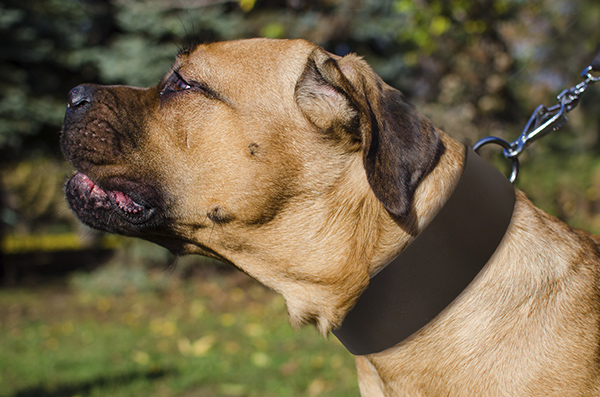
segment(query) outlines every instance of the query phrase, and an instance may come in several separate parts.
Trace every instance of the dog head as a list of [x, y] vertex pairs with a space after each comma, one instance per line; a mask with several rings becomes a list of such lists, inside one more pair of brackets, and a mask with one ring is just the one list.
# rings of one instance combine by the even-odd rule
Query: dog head
[[[288, 297], [299, 292], [297, 285], [326, 286], [348, 283], [347, 296], [356, 295], [368, 282], [368, 272], [360, 260], [371, 251], [376, 233], [369, 222], [380, 222], [382, 214], [400, 224], [411, 214], [415, 189], [433, 168], [444, 150], [438, 131], [405, 100], [400, 92], [386, 85], [358, 56], [337, 57], [304, 40], [284, 41], [258, 39], [197, 46], [180, 52], [173, 67], [157, 86], [144, 89], [119, 86], [81, 85], [71, 91], [61, 139], [62, 152], [78, 171], [66, 185], [67, 200], [80, 219], [93, 228], [148, 239], [179, 253], [200, 253], [231, 262]], [[321, 315], [304, 308], [298, 322], [318, 320]]]

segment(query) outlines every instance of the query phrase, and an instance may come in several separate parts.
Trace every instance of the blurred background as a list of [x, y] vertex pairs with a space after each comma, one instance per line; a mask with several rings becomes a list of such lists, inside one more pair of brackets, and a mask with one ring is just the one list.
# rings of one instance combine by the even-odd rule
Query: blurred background
[[[177, 51], [192, 39], [204, 42], [252, 37], [306, 38], [341, 56], [353, 51], [363, 56], [383, 79], [405, 93], [436, 124], [461, 141], [471, 143], [491, 134], [514, 141], [538, 104], [555, 105], [557, 93], [582, 81], [579, 74], [600, 49], [600, 3], [596, 0], [420, 0], [0, 0], [0, 396], [205, 396], [358, 395], [352, 357], [332, 338], [326, 342], [311, 328], [291, 331], [282, 299], [239, 273], [200, 257], [176, 258], [153, 244], [91, 231], [77, 222], [66, 206], [61, 190], [72, 169], [62, 159], [58, 142], [69, 89], [84, 82], [146, 86], [155, 85], [170, 66]], [[600, 233], [600, 84], [586, 92], [579, 107], [569, 114], [569, 124], [529, 148], [521, 159], [522, 168], [517, 184], [536, 204], [574, 226]]]

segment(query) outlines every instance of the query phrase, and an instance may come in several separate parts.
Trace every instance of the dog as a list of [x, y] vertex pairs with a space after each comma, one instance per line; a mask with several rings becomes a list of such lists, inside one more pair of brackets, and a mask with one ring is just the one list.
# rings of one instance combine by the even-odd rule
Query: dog
[[[465, 160], [465, 147], [439, 129], [413, 107], [399, 91], [385, 84], [363, 59], [352, 53], [340, 58], [305, 40], [252, 39], [194, 46], [180, 51], [170, 72], [151, 89], [120, 86], [79, 85], [70, 91], [61, 139], [61, 150], [77, 171], [66, 184], [66, 198], [80, 221], [99, 230], [142, 238], [160, 244], [178, 255], [203, 254], [233, 265], [284, 296], [292, 325], [314, 324], [324, 336], [340, 326], [374, 276], [408, 246], [435, 217], [458, 184]], [[381, 352], [356, 356], [360, 392], [366, 396], [600, 396], [600, 254], [598, 237], [570, 227], [535, 207], [522, 192], [517, 191], [513, 214], [504, 239], [479, 275], [453, 303], [414, 335]]]

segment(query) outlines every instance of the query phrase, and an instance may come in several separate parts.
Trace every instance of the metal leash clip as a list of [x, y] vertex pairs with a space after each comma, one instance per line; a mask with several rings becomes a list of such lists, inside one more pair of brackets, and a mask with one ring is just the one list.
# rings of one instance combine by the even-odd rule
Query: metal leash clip
[[484, 138], [478, 141], [472, 148], [476, 151], [488, 144], [496, 144], [502, 146], [504, 157], [511, 160], [512, 166], [512, 170], [509, 179], [511, 183], [515, 182], [518, 175], [519, 167], [519, 162], [518, 157], [529, 144], [538, 139], [562, 127], [568, 120], [566, 114], [573, 109], [579, 104], [580, 97], [588, 88], [593, 83], [600, 81], [600, 76], [594, 76], [592, 72], [600, 72], [600, 52], [595, 58], [593, 62], [582, 71], [581, 75], [585, 80], [573, 87], [562, 91], [557, 97], [559, 103], [549, 108], [541, 105], [536, 108], [518, 139], [510, 143], [501, 138], [492, 136]]

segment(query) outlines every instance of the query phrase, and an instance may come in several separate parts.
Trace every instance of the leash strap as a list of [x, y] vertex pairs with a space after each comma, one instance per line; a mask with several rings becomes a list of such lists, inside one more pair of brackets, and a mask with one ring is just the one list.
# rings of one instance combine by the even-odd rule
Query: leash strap
[[461, 178], [450, 198], [433, 220], [400, 255], [374, 276], [354, 307], [345, 318], [341, 327], [333, 331], [336, 336], [353, 355], [362, 355], [380, 352], [396, 345], [426, 325], [454, 301], [482, 269], [501, 242], [511, 219], [515, 201], [514, 186], [497, 169], [478, 156], [471, 148], [466, 148], [466, 161]]

